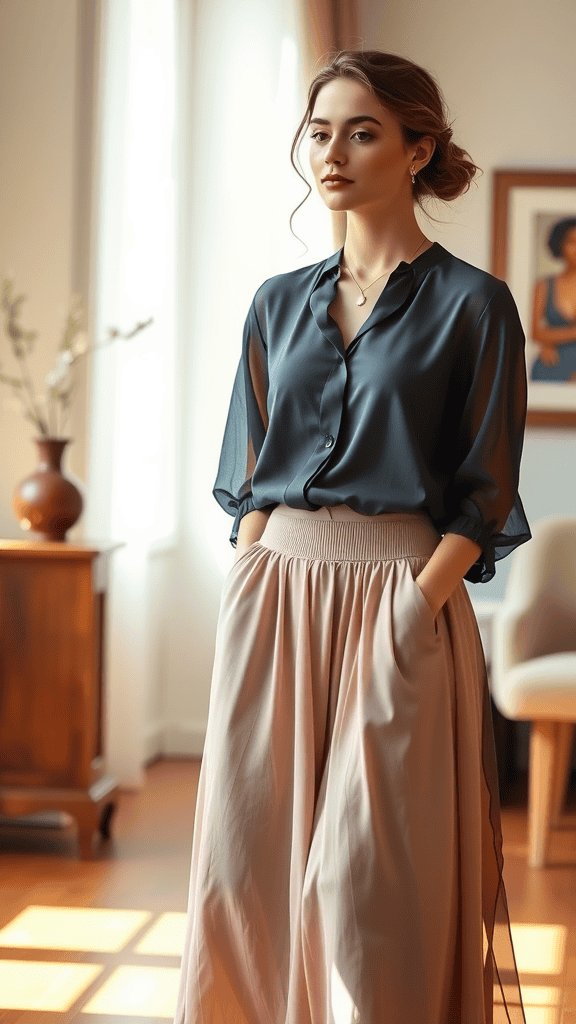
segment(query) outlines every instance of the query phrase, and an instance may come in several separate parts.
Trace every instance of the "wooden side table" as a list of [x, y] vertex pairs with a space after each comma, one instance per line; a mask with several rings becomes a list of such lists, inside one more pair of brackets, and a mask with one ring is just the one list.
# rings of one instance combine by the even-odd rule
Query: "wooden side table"
[[0, 813], [7, 816], [27, 815], [40, 811], [67, 811], [77, 822], [81, 857], [90, 857], [95, 828], [108, 837], [118, 792], [117, 780], [106, 774], [103, 740], [104, 704], [104, 624], [110, 553], [123, 544], [79, 544], [0, 539]]

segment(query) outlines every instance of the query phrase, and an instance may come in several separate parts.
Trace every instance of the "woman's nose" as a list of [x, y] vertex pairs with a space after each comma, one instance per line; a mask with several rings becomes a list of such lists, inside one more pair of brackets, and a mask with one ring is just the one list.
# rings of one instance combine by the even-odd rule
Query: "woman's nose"
[[325, 152], [325, 161], [327, 165], [337, 162], [341, 163], [342, 154], [340, 144], [338, 144], [334, 142], [329, 143]]

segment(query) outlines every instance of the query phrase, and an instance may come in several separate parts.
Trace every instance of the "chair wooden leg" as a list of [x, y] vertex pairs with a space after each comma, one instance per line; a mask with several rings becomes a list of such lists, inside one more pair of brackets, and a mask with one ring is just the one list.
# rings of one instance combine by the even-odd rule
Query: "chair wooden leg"
[[558, 737], [556, 751], [551, 804], [551, 827], [555, 827], [559, 824], [563, 811], [568, 787], [574, 732], [574, 722], [563, 721], [558, 724]]
[[551, 821], [553, 784], [559, 723], [550, 720], [532, 721], [530, 740], [529, 793], [528, 850], [528, 864], [532, 867], [544, 867], [547, 859]]

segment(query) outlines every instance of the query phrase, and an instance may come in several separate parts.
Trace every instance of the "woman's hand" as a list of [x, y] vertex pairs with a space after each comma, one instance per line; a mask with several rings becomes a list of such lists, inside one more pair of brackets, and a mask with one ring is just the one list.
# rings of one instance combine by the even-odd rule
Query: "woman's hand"
[[435, 618], [450, 595], [462, 581], [464, 575], [482, 553], [482, 546], [462, 535], [447, 532], [440, 541], [424, 567], [415, 579], [428, 603]]
[[243, 516], [240, 522], [238, 531], [234, 562], [241, 556], [250, 544], [259, 540], [263, 534], [271, 512], [262, 510], [254, 509]]
[[433, 616], [435, 619], [441, 607], [437, 607], [437, 603], [434, 599], [432, 594], [428, 595], [424, 587], [421, 586], [418, 582], [418, 576], [415, 579], [416, 584], [419, 586], [422, 593], [429, 606]]

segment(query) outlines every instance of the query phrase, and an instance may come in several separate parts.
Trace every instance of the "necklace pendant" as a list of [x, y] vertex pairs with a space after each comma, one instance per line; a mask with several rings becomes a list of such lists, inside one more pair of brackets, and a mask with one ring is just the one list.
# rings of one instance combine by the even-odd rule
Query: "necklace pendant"
[[356, 300], [356, 304], [359, 306], [363, 305], [366, 301], [365, 295], [362, 295], [361, 297]]

